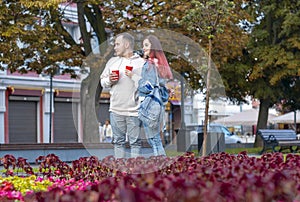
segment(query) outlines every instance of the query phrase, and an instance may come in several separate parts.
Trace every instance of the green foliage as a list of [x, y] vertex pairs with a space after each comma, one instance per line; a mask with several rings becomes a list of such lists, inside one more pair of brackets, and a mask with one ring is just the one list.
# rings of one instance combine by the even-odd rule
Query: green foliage
[[285, 113], [286, 112], [298, 110], [300, 109], [300, 77], [298, 76], [296, 77], [289, 78], [287, 79], [283, 79], [281, 82], [283, 87], [282, 91], [286, 93], [280, 97], [281, 99], [279, 100], [282, 104], [283, 105], [281, 111], [281, 112]]
[[281, 78], [285, 78], [291, 76], [295, 76], [298, 72], [300, 61], [300, 56], [299, 52], [300, 48], [298, 45], [300, 34], [299, 18], [300, 14], [300, 3], [297, 1], [273, 1], [270, 3], [266, 4], [262, 2], [255, 8], [257, 12], [262, 14], [259, 24], [254, 27], [252, 34], [252, 39], [249, 46], [252, 57], [255, 61], [252, 73], [250, 78], [254, 80], [258, 78], [266, 77], [269, 82], [269, 84], [274, 86], [279, 82]]
[[[182, 22], [190, 31], [190, 36], [200, 43], [208, 51], [208, 40], [212, 39], [212, 56], [213, 62], [222, 77], [222, 80], [226, 91], [226, 95], [230, 100], [239, 102], [244, 101], [247, 94], [245, 76], [249, 68], [241, 60], [242, 52], [248, 41], [248, 34], [243, 31], [242, 22], [250, 17], [242, 7], [242, 2], [237, 0], [235, 1], [192, 1], [193, 5], [190, 10], [186, 10], [186, 14], [182, 21]], [[236, 61], [240, 61], [240, 65], [236, 65]]]
[[166, 0], [160, 1], [154, 0], [137, 1], [131, 0], [127, 1], [123, 0], [117, 1], [102, 1], [102, 4], [105, 9], [103, 9], [103, 15], [106, 22], [106, 25], [116, 33], [124, 32], [130, 30], [142, 29], [147, 28], [173, 28], [173, 30], [178, 28], [178, 26], [180, 30], [179, 22], [184, 12], [189, 6], [189, 2], [185, 0], [183, 1], [178, 1]]
[[200, 1], [192, 0], [192, 8], [187, 11], [185, 16], [183, 17], [182, 21], [186, 26], [188, 30], [193, 31], [199, 32], [199, 37], [203, 38], [207, 37], [209, 39], [213, 39], [216, 34], [223, 33], [226, 25], [225, 22], [231, 12], [232, 13], [235, 7], [235, 3], [232, 1], [221, 0], [209, 1], [211, 0], [204, 1]]
[[241, 152], [247, 152], [249, 154], [253, 154], [258, 155], [262, 149], [262, 147], [255, 147], [251, 148], [228, 148], [224, 151], [226, 151], [226, 153], [231, 154], [239, 154]]
[[[71, 66], [77, 66], [81, 64], [80, 47], [74, 43], [69, 45], [59, 31], [58, 26], [61, 25], [61, 14], [56, 3], [50, 2], [41, 7], [41, 2], [29, 1], [15, 1], [7, 0], [5, 1], [1, 1], [0, 10], [1, 25], [0, 32], [1, 45], [0, 50], [1, 57], [0, 62], [2, 63], [1, 68], [6, 68], [13, 72], [18, 71], [25, 74], [28, 71], [33, 71], [39, 73], [47, 69], [46, 73], [50, 74], [56, 72], [52, 69], [58, 68], [60, 65]], [[76, 76], [72, 70], [70, 74], [74, 77]]]
[[286, 96], [290, 90], [294, 91], [295, 89], [291, 88], [287, 88], [283, 91], [283, 85], [282, 81], [286, 79], [290, 80], [299, 74], [300, 54], [300, 48], [299, 44], [300, 32], [299, 20], [300, 14], [300, 5], [299, 1], [272, 1], [267, 3], [263, 1], [258, 2], [253, 4], [249, 4], [253, 14], [258, 21], [251, 33], [251, 40], [248, 47], [248, 51], [252, 65], [252, 69], [249, 78], [250, 82], [253, 87], [250, 92], [255, 98], [271, 98], [271, 105], [278, 101], [278, 97], [284, 97], [288, 99]]

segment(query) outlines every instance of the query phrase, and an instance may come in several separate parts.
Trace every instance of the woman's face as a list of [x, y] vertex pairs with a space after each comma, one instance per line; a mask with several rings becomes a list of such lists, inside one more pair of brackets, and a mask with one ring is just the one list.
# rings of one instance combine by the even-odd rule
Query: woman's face
[[143, 46], [144, 56], [148, 57], [150, 55], [151, 45], [150, 41], [147, 39], [146, 38], [143, 42]]

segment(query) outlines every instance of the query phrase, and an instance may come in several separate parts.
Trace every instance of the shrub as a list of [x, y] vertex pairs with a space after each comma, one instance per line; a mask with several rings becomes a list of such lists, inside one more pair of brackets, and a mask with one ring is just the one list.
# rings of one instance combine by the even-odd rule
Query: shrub
[[[69, 165], [61, 161], [54, 154], [43, 157], [38, 157], [39, 172], [28, 174], [25, 169], [22, 173], [30, 178], [42, 180], [39, 182], [47, 181], [42, 185], [36, 185], [41, 189], [36, 189], [32, 186], [30, 191], [18, 189], [19, 185], [14, 185], [15, 181], [5, 180], [6, 184], [1, 185], [0, 200], [15, 199], [22, 201], [125, 201], [214, 201], [230, 201], [234, 202], [247, 201], [296, 201], [300, 199], [299, 191], [300, 187], [300, 155], [287, 154], [285, 159], [281, 153], [266, 153], [259, 158], [248, 156], [244, 151], [236, 156], [222, 152], [204, 157], [198, 157], [193, 153], [189, 153], [176, 157], [162, 157], [164, 156], [146, 158], [142, 157], [126, 159], [115, 159], [112, 155], [100, 160], [93, 156], [80, 158]], [[12, 167], [18, 168], [18, 160], [10, 164], [4, 157], [0, 160], [7, 163], [3, 175], [9, 179], [16, 174]], [[43, 185], [48, 185], [48, 190], [43, 189]]]

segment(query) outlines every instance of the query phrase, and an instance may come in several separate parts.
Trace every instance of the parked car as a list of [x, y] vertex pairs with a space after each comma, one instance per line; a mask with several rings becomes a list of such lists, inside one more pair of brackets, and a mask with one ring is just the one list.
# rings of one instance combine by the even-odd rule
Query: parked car
[[[234, 133], [229, 131], [228, 128], [222, 125], [218, 124], [210, 124], [208, 127], [208, 133], [223, 133], [225, 138], [225, 144], [238, 143], [242, 143], [242, 139], [237, 135]], [[197, 129], [197, 133], [203, 133], [203, 125], [199, 125]]]

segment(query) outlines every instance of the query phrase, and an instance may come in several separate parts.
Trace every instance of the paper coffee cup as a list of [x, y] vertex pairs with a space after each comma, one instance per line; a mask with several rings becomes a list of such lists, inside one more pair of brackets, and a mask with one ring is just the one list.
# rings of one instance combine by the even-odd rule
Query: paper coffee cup
[[134, 66], [126, 66], [126, 70], [132, 71], [133, 67]]
[[119, 70], [112, 70], [112, 73], [116, 74], [119, 80]]

